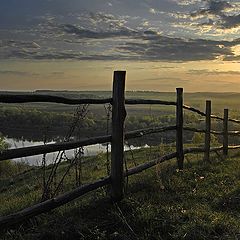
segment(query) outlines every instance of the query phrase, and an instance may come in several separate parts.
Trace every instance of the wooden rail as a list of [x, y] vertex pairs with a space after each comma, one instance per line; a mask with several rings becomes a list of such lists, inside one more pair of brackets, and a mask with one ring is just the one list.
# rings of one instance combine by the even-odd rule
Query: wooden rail
[[[127, 171], [125, 174], [125, 176], [130, 176], [139, 173], [165, 161], [173, 159], [177, 157], [177, 152], [173, 152], [173, 153], [168, 154], [150, 161], [146, 163], [141, 164], [137, 166], [127, 170]], [[194, 148], [189, 148], [183, 149], [184, 156], [185, 154], [196, 153], [203, 153], [205, 152], [205, 148], [203, 147], [192, 147]], [[211, 152], [221, 151], [223, 150], [223, 146], [221, 146], [219, 147], [210, 148], [209, 150]], [[240, 149], [240, 145], [236, 146], [229, 146], [229, 149], [235, 150], [236, 149]]]
[[[177, 88], [177, 97], [176, 102], [170, 101], [143, 99], [125, 99], [125, 71], [116, 71], [114, 74], [112, 98], [100, 99], [73, 99], [55, 96], [33, 94], [25, 95], [20, 95], [4, 94], [0, 95], [0, 102], [5, 103], [47, 102], [73, 105], [84, 104], [104, 104], [108, 103], [112, 104], [112, 135], [102, 136], [71, 142], [56, 143], [16, 149], [3, 150], [0, 154], [0, 161], [10, 159], [49, 153], [59, 151], [63, 151], [95, 144], [111, 143], [111, 171], [110, 175], [93, 183], [87, 184], [49, 200], [40, 203], [13, 214], [4, 217], [0, 217], [0, 228], [12, 225], [29, 218], [48, 211], [67, 203], [89, 192], [110, 184], [110, 196], [113, 201], [120, 201], [124, 196], [124, 178], [139, 173], [155, 165], [171, 159], [177, 158], [178, 169], [183, 169], [184, 165], [184, 155], [196, 153], [204, 153], [204, 160], [209, 161], [209, 152], [215, 152], [222, 151], [226, 157], [229, 150], [240, 149], [240, 145], [232, 146], [228, 146], [228, 136], [240, 136], [240, 131], [228, 131], [228, 122], [240, 123], [240, 120], [232, 119], [228, 119], [228, 110], [224, 109], [224, 118], [211, 114], [211, 102], [207, 100], [205, 113], [195, 108], [183, 104], [183, 88]], [[176, 130], [176, 152], [171, 153], [129, 169], [125, 173], [123, 168], [124, 162], [124, 140], [141, 137], [150, 134], [163, 132]], [[124, 127], [126, 114], [125, 105], [132, 105], [143, 104], [176, 106], [176, 125], [164, 127], [155, 127], [125, 132]], [[187, 131], [200, 132], [205, 134], [205, 138], [204, 147], [192, 148], [183, 149], [183, 134], [184, 130]], [[183, 125], [183, 109], [194, 112], [205, 117], [206, 129], [200, 129], [189, 127]], [[223, 135], [223, 146], [211, 148], [210, 144], [211, 140], [211, 134]], [[211, 119], [215, 119], [223, 121], [223, 131], [215, 131], [211, 129]]]
[[[4, 150], [0, 152], [0, 161], [8, 160], [10, 159], [26, 157], [43, 154], [55, 152], [68, 150], [81, 147], [86, 146], [97, 144], [102, 144], [106, 143], [111, 142], [112, 138], [111, 134], [106, 136], [102, 136], [85, 139], [78, 141], [69, 142], [55, 143], [48, 144], [29, 147], [25, 147], [14, 149], [10, 149]], [[127, 140], [135, 138], [143, 137], [143, 136], [155, 133], [159, 133], [174, 130], [176, 130], [176, 126], [169, 126], [167, 127], [156, 127], [143, 129], [132, 131], [125, 133], [125, 139]]]
[[74, 99], [56, 96], [48, 95], [30, 94], [24, 95], [17, 94], [19, 95], [7, 94], [0, 94], [0, 102], [3, 103], [18, 103], [39, 102], [58, 103], [70, 105], [90, 104], [103, 104], [110, 103], [112, 102], [112, 98], [100, 99]]
[[175, 126], [159, 127], [155, 127], [143, 129], [140, 130], [130, 131], [126, 133], [125, 134], [125, 139], [127, 140], [135, 138], [142, 137], [146, 135], [157, 133], [165, 132], [169, 131], [176, 130], [176, 126], [174, 125]]
[[[194, 112], [202, 116], [206, 116], [206, 113], [203, 112], [198, 109], [196, 109], [196, 108], [185, 105], [183, 105], [183, 108], [190, 111]], [[211, 118], [214, 119], [220, 120], [222, 121], [225, 119], [223, 118], [215, 115], [211, 115]], [[235, 123], [236, 123], [240, 124], [240, 120], [233, 119], [229, 118], [228, 121]]]
[[[53, 198], [32, 206], [10, 215], [6, 216], [0, 217], [0, 227], [3, 229], [11, 226], [20, 222], [25, 221], [30, 218], [49, 211], [54, 209], [84, 195], [89, 192], [96, 190], [107, 185], [111, 184], [111, 177], [107, 177], [96, 181], [92, 183], [81, 186], [73, 190], [63, 194], [57, 197]], [[124, 177], [127, 177], [136, 174], [140, 173], [156, 165], [169, 160], [173, 159], [177, 157], [177, 152], [174, 152], [163, 156], [129, 169], [124, 173]], [[205, 152], [205, 147], [198, 148], [190, 148], [184, 149], [183, 154], [197, 153], [201, 153]], [[221, 146], [219, 147], [211, 148], [209, 152], [215, 152], [220, 151], [224, 148]], [[229, 149], [240, 149], [240, 145], [236, 146], [229, 146]]]
[[0, 161], [16, 158], [26, 157], [31, 156], [49, 153], [59, 151], [68, 150], [85, 146], [104, 143], [109, 142], [111, 142], [111, 136], [109, 135], [107, 136], [98, 137], [86, 139], [79, 141], [70, 142], [56, 143], [42, 145], [29, 147], [26, 147], [14, 149], [5, 150], [1, 151], [0, 156]]
[[110, 177], [106, 177], [95, 182], [81, 186], [73, 190], [63, 194], [59, 196], [45, 201], [15, 213], [4, 217], [0, 217], [0, 225], [1, 229], [8, 227], [32, 217], [49, 211], [65, 204], [87, 193], [107, 185], [111, 183]]
[[[197, 132], [201, 133], [205, 133], [207, 131], [203, 129], [199, 129], [192, 127], [188, 127], [184, 126], [183, 129], [187, 131]], [[240, 131], [228, 131], [228, 136], [238, 136], [240, 135]], [[214, 135], [222, 135], [225, 133], [222, 131], [217, 131], [211, 130], [210, 133]]]
[[176, 102], [170, 101], [157, 100], [139, 99], [126, 99], [125, 102], [125, 104], [130, 105], [143, 105], [147, 104], [154, 105], [165, 105], [176, 106]]

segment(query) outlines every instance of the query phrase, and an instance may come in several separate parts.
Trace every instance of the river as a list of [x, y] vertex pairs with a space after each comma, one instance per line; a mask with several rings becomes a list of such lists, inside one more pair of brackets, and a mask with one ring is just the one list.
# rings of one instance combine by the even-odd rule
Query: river
[[[17, 139], [5, 137], [4, 139], [9, 145], [9, 149], [19, 148], [33, 146], [42, 145], [45, 144], [41, 141], [31, 141], [23, 139]], [[84, 156], [95, 156], [98, 154], [107, 152], [107, 145], [97, 144], [93, 145], [92, 145], [84, 147]], [[15, 159], [13, 161], [26, 163], [32, 166], [40, 166], [42, 162], [42, 159], [43, 155], [35, 155], [37, 156], [26, 157]], [[55, 159], [58, 153], [59, 152], [56, 152], [52, 153], [46, 154], [46, 164], [48, 165], [54, 162]], [[144, 147], [148, 147], [148, 145], [138, 147], [131, 145], [132, 146], [125, 145], [125, 151], [132, 149], [132, 150], [137, 149]], [[67, 158], [73, 158], [75, 153], [74, 154], [74, 149], [65, 151]], [[111, 151], [111, 146], [109, 143], [109, 151]], [[54, 143], [54, 141], [52, 141], [47, 143], [47, 144]]]

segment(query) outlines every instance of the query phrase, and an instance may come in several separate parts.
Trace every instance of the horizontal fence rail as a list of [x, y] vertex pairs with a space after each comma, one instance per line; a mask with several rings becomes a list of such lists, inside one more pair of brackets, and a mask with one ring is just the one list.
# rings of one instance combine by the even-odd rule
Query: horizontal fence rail
[[[103, 136], [86, 139], [79, 141], [70, 142], [54, 143], [36, 146], [13, 149], [4, 150], [0, 152], [0, 161], [31, 156], [50, 153], [59, 151], [63, 151], [81, 147], [97, 144], [102, 144], [106, 143], [111, 142], [111, 135], [106, 135], [108, 136]], [[130, 131], [125, 134], [125, 140], [142, 137], [149, 134], [165, 132], [169, 131], [176, 130], [176, 126], [169, 126], [167, 127], [156, 127], [138, 130]], [[204, 133], [207, 131], [206, 130], [188, 127], [182, 128], [187, 131], [197, 132]], [[240, 135], [240, 131], [230, 131], [227, 135]], [[209, 133], [219, 135], [223, 135], [223, 132], [217, 131], [212, 131]]]
[[[183, 127], [183, 130], [187, 131], [196, 132], [202, 133], [206, 133], [206, 130], [204, 129], [199, 129], [191, 127]], [[223, 132], [211, 130], [210, 133], [212, 134], [219, 135], [223, 135]]]
[[[110, 135], [106, 135], [108, 136], [103, 136], [85, 139], [78, 141], [68, 142], [54, 143], [35, 146], [25, 147], [21, 148], [4, 150], [0, 152], [0, 161], [2, 161], [17, 158], [27, 157], [37, 155], [50, 153], [59, 151], [63, 151], [81, 147], [97, 144], [102, 144], [106, 143], [111, 142], [112, 136]], [[176, 129], [176, 126], [170, 126], [166, 127], [156, 127], [138, 130], [132, 131], [127, 132], [125, 135], [125, 139], [128, 140], [130, 139], [142, 137], [146, 135], [174, 130]]]
[[19, 103], [38, 102], [58, 103], [71, 105], [90, 104], [103, 104], [110, 103], [112, 102], [112, 98], [100, 99], [74, 99], [56, 96], [48, 95], [40, 95], [36, 94], [28, 95], [20, 95], [4, 94], [0, 94], [0, 102], [3, 103]]
[[16, 158], [26, 157], [31, 156], [50, 153], [60, 151], [68, 150], [85, 146], [89, 146], [90, 145], [106, 143], [111, 141], [111, 136], [110, 135], [106, 136], [98, 137], [86, 139], [79, 141], [69, 142], [55, 143], [36, 146], [19, 148], [15, 149], [4, 150], [0, 152], [0, 161]]
[[140, 130], [130, 131], [126, 133], [125, 134], [125, 138], [126, 140], [140, 137], [144, 137], [143, 136], [155, 133], [167, 132], [168, 131], [176, 130], [176, 126], [168, 126], [166, 127], [157, 127], [142, 129]]
[[[196, 108], [185, 105], [183, 105], [183, 108], [192, 112], [194, 112], [202, 116], [206, 116], [206, 113], [203, 112], [198, 109], [196, 109]], [[225, 119], [223, 118], [215, 115], [211, 115], [211, 118], [223, 121]], [[239, 125], [240, 121], [240, 120], [233, 119], [229, 118], [228, 121], [236, 123], [238, 123]]]
[[[91, 98], [87, 99], [82, 98], [78, 99], [68, 98], [58, 96], [34, 94], [24, 94], [26, 95], [18, 94], [19, 95], [11, 94], [0, 94], [0, 103], [34, 103], [40, 103], [38, 102], [47, 103], [54, 103], [70, 105], [93, 104], [105, 104], [109, 103], [112, 104], [112, 98], [98, 99]], [[172, 101], [157, 100], [151, 99], [126, 99], [124, 104], [131, 105], [147, 105], [145, 104], [154, 105], [163, 105], [176, 106], [176, 102]], [[190, 106], [184, 105], [183, 104], [183, 108], [190, 111], [194, 112], [202, 116], [206, 116], [206, 114], [198, 109], [195, 108]], [[211, 115], [211, 118], [219, 120], [225, 120], [223, 118], [215, 115]], [[240, 124], [240, 120], [234, 119], [230, 119], [229, 117], [228, 121]]]
[[[89, 184], [86, 184], [66, 193], [54, 198], [45, 201], [27, 208], [15, 213], [6, 216], [0, 217], [0, 225], [2, 228], [11, 226], [27, 219], [52, 210], [86, 194], [87, 193], [108, 185], [111, 184], [111, 180], [110, 176], [105, 178], [101, 179]], [[135, 167], [128, 169], [124, 174], [124, 178], [132, 175], [137, 174], [152, 167], [156, 165], [175, 158], [177, 157], [177, 152], [174, 152], [155, 159], [146, 163], [141, 164]], [[206, 150], [202, 147], [188, 148], [183, 150], [184, 154], [198, 153], [202, 153]], [[218, 147], [210, 148], [210, 152], [215, 152], [220, 151], [224, 148], [222, 146]], [[240, 149], [240, 145], [236, 146], [229, 146], [229, 149]]]
[[[189, 131], [202, 133], [206, 133], [206, 130], [202, 129], [199, 129], [191, 127], [183, 127], [184, 130]], [[228, 131], [228, 135], [231, 136], [238, 136], [240, 135], [240, 131]], [[210, 133], [216, 135], [222, 135], [225, 133], [222, 131], [217, 131], [211, 130]]]
[[72, 191], [65, 193], [57, 197], [53, 198], [32, 206], [10, 215], [4, 217], [0, 217], [0, 227], [4, 228], [5, 227], [11, 226], [17, 223], [25, 220], [32, 217], [49, 211], [65, 204], [87, 193], [107, 185], [111, 183], [110, 177], [106, 177], [95, 182], [81, 186], [77, 188]]
[[159, 100], [143, 99], [126, 99], [125, 102], [125, 104], [130, 105], [143, 105], [141, 104], [145, 105], [147, 104], [154, 105], [167, 105], [176, 106], [176, 102], [170, 101]]
[[[173, 159], [177, 157], [177, 152], [173, 152], [173, 153], [168, 154], [150, 161], [146, 163], [141, 164], [135, 167], [128, 169], [126, 173], [125, 171], [125, 176], [130, 176], [139, 173], [152, 167], [160, 163]], [[205, 152], [205, 148], [203, 147], [192, 147], [194, 148], [189, 148], [183, 149], [184, 155], [188, 154], [203, 153]], [[214, 152], [221, 151], [223, 150], [223, 146], [219, 146], [221, 147], [215, 147], [210, 149], [210, 152]], [[233, 150], [240, 149], [240, 145], [236, 145], [238, 146], [229, 146], [229, 149]]]

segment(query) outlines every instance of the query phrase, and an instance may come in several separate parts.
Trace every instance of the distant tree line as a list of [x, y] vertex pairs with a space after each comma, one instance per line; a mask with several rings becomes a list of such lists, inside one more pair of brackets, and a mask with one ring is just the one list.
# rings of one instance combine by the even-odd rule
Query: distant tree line
[[[39, 141], [45, 138], [49, 140], [57, 140], [58, 136], [60, 138], [65, 135], [74, 119], [74, 112], [55, 112], [43, 111], [36, 109], [26, 109], [18, 107], [11, 107], [5, 106], [0, 108], [0, 131], [5, 136], [17, 138], [23, 138], [31, 140]], [[102, 116], [91, 111], [86, 114], [83, 121], [79, 121], [76, 129], [73, 135], [80, 138], [109, 134], [111, 133], [111, 116], [108, 117], [104, 112]], [[126, 119], [126, 131], [140, 129], [157, 126], [164, 126], [175, 125], [175, 112], [163, 114], [160, 112], [153, 115], [133, 114], [128, 115]], [[144, 144], [148, 143], [151, 144], [159, 144], [161, 141], [165, 143], [175, 142], [175, 131], [164, 133], [150, 135], [138, 140], [132, 140], [131, 143]], [[205, 129], [205, 119], [200, 117], [196, 114], [188, 112], [184, 112], [184, 125]], [[186, 131], [184, 134], [184, 141], [187, 143], [193, 141], [193, 133]], [[218, 130], [222, 130], [222, 126], [221, 122], [212, 121], [212, 129]], [[238, 115], [234, 111], [234, 115]], [[220, 136], [218, 141], [221, 141]]]

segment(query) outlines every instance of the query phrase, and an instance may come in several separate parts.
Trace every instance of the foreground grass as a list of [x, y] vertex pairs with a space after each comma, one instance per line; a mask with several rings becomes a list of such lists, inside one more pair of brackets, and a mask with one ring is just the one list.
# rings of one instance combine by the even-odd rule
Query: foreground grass
[[[88, 240], [100, 239], [138, 239], [142, 240], [153, 239], [240, 239], [240, 172], [239, 157], [230, 157], [226, 159], [213, 159], [211, 163], [203, 163], [200, 157], [194, 156], [187, 157], [184, 171], [178, 171], [174, 160], [157, 166], [140, 174], [130, 177], [126, 186], [126, 198], [118, 204], [112, 204], [106, 193], [106, 188], [100, 189], [53, 211], [47, 214], [43, 214], [21, 225], [2, 233], [0, 239], [84, 239]], [[9, 213], [33, 203], [38, 200], [40, 190], [38, 184], [31, 184], [34, 176], [38, 179], [38, 169], [34, 174], [26, 173], [18, 179], [6, 179], [1, 181], [0, 196], [0, 215]], [[89, 175], [86, 181], [104, 175], [104, 171], [99, 162], [97, 164], [87, 164]], [[136, 154], [143, 155], [143, 149]]]

